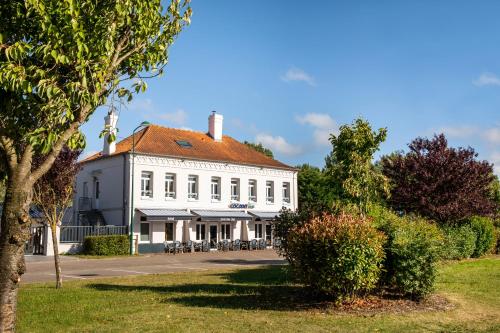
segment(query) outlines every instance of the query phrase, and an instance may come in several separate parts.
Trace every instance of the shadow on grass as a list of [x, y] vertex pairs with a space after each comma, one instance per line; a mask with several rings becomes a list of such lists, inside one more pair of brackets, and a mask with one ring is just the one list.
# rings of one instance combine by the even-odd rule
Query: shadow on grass
[[188, 283], [159, 286], [106, 284], [89, 284], [88, 287], [100, 291], [135, 292], [147, 291], [165, 295], [164, 303], [177, 303], [186, 306], [220, 308], [253, 310], [257, 309], [285, 311], [306, 309], [318, 307], [318, 303], [312, 299], [303, 287], [291, 284], [286, 281], [286, 272], [279, 265], [261, 268], [245, 269], [232, 272], [214, 274], [211, 276], [218, 276], [228, 282], [224, 284]]

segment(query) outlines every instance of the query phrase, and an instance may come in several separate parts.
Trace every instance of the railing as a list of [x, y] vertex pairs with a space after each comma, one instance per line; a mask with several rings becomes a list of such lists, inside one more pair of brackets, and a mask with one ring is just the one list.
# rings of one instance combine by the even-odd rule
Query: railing
[[290, 197], [283, 197], [283, 201], [284, 203], [288, 203], [289, 205], [290, 201]]
[[249, 201], [254, 202], [258, 201], [257, 200], [257, 196], [254, 196], [250, 195], [249, 197]]
[[212, 193], [211, 195], [211, 199], [214, 200], [220, 200], [220, 194]]
[[89, 236], [106, 235], [124, 235], [128, 234], [128, 226], [60, 226], [60, 243], [80, 243], [84, 241], [85, 237]]
[[87, 197], [80, 197], [78, 201], [78, 207], [79, 211], [88, 211], [92, 210], [92, 202], [91, 198]]
[[176, 194], [176, 192], [165, 192], [165, 197], [168, 198], [175, 198]]
[[198, 193], [188, 193], [188, 199], [196, 199], [197, 201], [198, 197]]
[[231, 196], [231, 200], [234, 201], [239, 201], [239, 195], [236, 195], [232, 194]]
[[267, 197], [266, 198], [266, 202], [269, 203], [274, 203], [274, 197], [270, 196], [269, 196]]

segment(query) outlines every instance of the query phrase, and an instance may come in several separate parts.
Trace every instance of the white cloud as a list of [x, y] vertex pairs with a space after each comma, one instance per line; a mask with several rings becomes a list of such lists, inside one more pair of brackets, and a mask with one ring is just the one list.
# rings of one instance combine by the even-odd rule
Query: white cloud
[[493, 144], [500, 144], [500, 128], [491, 128], [487, 130], [486, 130], [483, 135], [485, 139], [489, 142]]
[[255, 140], [257, 143], [261, 143], [264, 146], [272, 150], [285, 155], [295, 155], [299, 154], [303, 151], [299, 146], [293, 145], [287, 142], [283, 137], [279, 136], [274, 136], [267, 134], [261, 133], [256, 135]]
[[183, 125], [186, 123], [187, 119], [187, 112], [182, 109], [179, 109], [175, 111], [170, 113], [162, 113], [155, 115], [158, 118], [172, 123], [178, 125]]
[[500, 79], [499, 77], [492, 73], [482, 73], [477, 79], [473, 81], [473, 84], [477, 86], [486, 86], [490, 85], [499, 86], [500, 84]]
[[316, 82], [314, 78], [303, 70], [299, 68], [294, 67], [290, 67], [287, 71], [281, 78], [284, 82], [294, 82], [292, 81], [304, 82], [309, 85], [312, 86], [316, 86]]
[[152, 100], [148, 98], [144, 99], [140, 98], [138, 99], [134, 99], [128, 106], [129, 109], [134, 111], [147, 112], [151, 112], [155, 110], [155, 107]]
[[309, 113], [302, 116], [296, 116], [296, 120], [298, 123], [312, 126], [314, 129], [313, 136], [316, 144], [321, 146], [325, 146], [330, 145], [329, 139], [331, 134], [338, 134], [338, 126], [334, 119], [330, 115], [326, 114], [316, 113]]
[[494, 164], [494, 172], [498, 175], [500, 176], [500, 151], [495, 151], [497, 152], [493, 152], [490, 156], [490, 162]]

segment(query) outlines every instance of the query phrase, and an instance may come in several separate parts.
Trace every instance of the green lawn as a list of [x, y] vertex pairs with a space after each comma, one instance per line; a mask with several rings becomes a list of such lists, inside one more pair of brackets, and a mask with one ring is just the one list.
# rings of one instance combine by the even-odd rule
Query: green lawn
[[301, 293], [300, 288], [286, 283], [281, 267], [265, 267], [240, 270], [225, 270], [158, 275], [66, 282], [62, 291], [53, 290], [52, 284], [23, 285], [19, 297], [18, 332], [225, 332], [388, 332], [420, 332], [424, 331], [443, 332], [481, 331], [500, 332], [500, 256], [482, 259], [443, 264], [440, 269], [437, 292], [446, 297], [455, 305], [452, 310], [427, 312], [423, 311], [399, 314], [354, 315], [327, 310], [307, 309], [296, 296]]

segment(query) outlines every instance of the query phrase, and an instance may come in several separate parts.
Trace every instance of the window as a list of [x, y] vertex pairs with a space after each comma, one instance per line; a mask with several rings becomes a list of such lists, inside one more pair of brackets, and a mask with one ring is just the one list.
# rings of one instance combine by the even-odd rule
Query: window
[[283, 182], [282, 192], [283, 202], [286, 203], [290, 203], [290, 183], [288, 182]]
[[95, 199], [99, 199], [100, 194], [99, 181], [96, 181], [95, 184]]
[[205, 234], [206, 236], [205, 230], [206, 232], [206, 228], [205, 224], [196, 224], [196, 240], [205, 240]]
[[165, 176], [165, 198], [174, 198], [176, 197], [175, 182], [175, 174], [169, 173], [168, 172]]
[[270, 224], [266, 224], [265, 229], [265, 237], [268, 242], [269, 245], [272, 238], [272, 225]]
[[223, 240], [230, 240], [231, 238], [231, 225], [229, 224], [222, 224], [221, 227], [221, 231], [222, 235], [221, 236]]
[[192, 146], [193, 145], [189, 142], [184, 140], [176, 140], [176, 143], [180, 146], [184, 148], [191, 148]]
[[83, 184], [83, 197], [88, 197], [88, 184], [89, 183], [85, 182]]
[[266, 202], [269, 203], [273, 203], [274, 201], [274, 182], [272, 181], [266, 181]]
[[174, 239], [174, 223], [166, 223], [165, 226], [165, 241], [173, 241]]
[[220, 201], [221, 197], [220, 192], [221, 182], [221, 178], [219, 177], [212, 177], [211, 180], [211, 196], [212, 200], [216, 200]]
[[150, 172], [143, 171], [141, 174], [141, 197], [147, 197], [152, 198], [153, 196], [152, 186], [153, 174], [154, 173]]
[[141, 223], [140, 226], [140, 241], [149, 241], [150, 239], [150, 231], [149, 233], [150, 224], [148, 223]]
[[240, 191], [239, 186], [239, 179], [235, 178], [232, 178], [231, 181], [231, 200], [234, 201], [239, 201], [240, 199], [240, 194], [239, 196]]
[[189, 175], [188, 178], [188, 199], [192, 199], [197, 200], [198, 198], [198, 176], [193, 175]]
[[257, 181], [255, 180], [249, 180], [248, 187], [248, 193], [249, 201], [256, 202], [257, 200]]
[[262, 238], [263, 236], [263, 227], [262, 223], [256, 223], [255, 226], [255, 236], [256, 240], [258, 238]]

